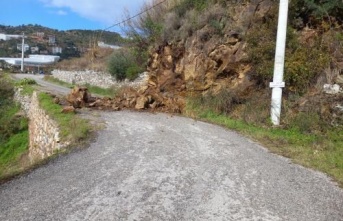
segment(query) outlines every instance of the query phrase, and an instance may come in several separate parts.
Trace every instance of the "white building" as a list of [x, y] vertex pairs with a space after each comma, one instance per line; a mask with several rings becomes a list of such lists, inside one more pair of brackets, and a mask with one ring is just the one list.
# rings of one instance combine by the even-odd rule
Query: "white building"
[[31, 53], [38, 53], [39, 51], [39, 47], [37, 46], [33, 47], [31, 47]]
[[36, 32], [35, 36], [36, 35], [38, 37], [43, 38], [45, 34], [44, 32]]
[[51, 50], [52, 50], [52, 54], [55, 54], [62, 53], [62, 48], [57, 46], [56, 47], [52, 47]]
[[[30, 48], [31, 47], [27, 44], [24, 44], [24, 52], [28, 51]], [[22, 44], [17, 44], [17, 50], [22, 51]]]
[[[47, 55], [29, 55], [29, 57], [28, 58], [24, 58], [24, 65], [27, 66], [42, 66], [52, 64], [58, 62], [60, 58], [59, 56]], [[12, 58], [0, 57], [0, 61], [2, 60], [6, 62], [11, 65], [18, 66], [20, 66], [22, 61], [22, 58]]]
[[48, 37], [49, 39], [48, 43], [49, 41], [49, 44], [55, 44], [56, 40], [56, 37], [52, 35]]
[[106, 44], [104, 42], [98, 41], [98, 46], [101, 48], [105, 48], [118, 49], [122, 47], [114, 45]]
[[0, 40], [4, 40], [5, 41], [15, 38], [20, 38], [23, 36], [21, 35], [9, 35], [1, 33], [0, 34]]

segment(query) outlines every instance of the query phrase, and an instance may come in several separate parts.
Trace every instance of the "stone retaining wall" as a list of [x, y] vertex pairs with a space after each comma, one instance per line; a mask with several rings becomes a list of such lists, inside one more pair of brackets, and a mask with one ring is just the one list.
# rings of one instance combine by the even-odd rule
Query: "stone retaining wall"
[[23, 88], [20, 87], [16, 89], [14, 97], [14, 100], [21, 105], [21, 108], [24, 112], [26, 116], [28, 116], [29, 108], [30, 110], [31, 100], [31, 96], [25, 95], [22, 92]]
[[115, 78], [114, 80], [111, 75], [107, 73], [91, 71], [90, 70], [84, 71], [69, 71], [57, 70], [53, 70], [51, 73], [54, 77], [62, 81], [72, 84], [84, 85], [88, 83], [88, 84], [104, 88], [108, 88], [116, 84]]
[[15, 100], [21, 104], [22, 108], [26, 114], [29, 119], [29, 157], [32, 162], [36, 160], [44, 159], [52, 155], [61, 149], [67, 146], [69, 144], [60, 142], [60, 131], [57, 123], [40, 107], [38, 97], [35, 91], [31, 97], [27, 96], [22, 96], [19, 89], [15, 96]]
[[131, 82], [127, 80], [125, 81], [119, 82], [114, 79], [109, 73], [101, 72], [97, 72], [89, 70], [85, 71], [70, 71], [58, 70], [54, 70], [50, 73], [54, 76], [53, 77], [65, 82], [72, 84], [83, 85], [89, 84], [90, 85], [97, 86], [103, 88], [109, 88], [113, 86], [120, 87], [124, 86], [128, 86], [136, 88], [140, 87], [142, 85], [147, 83], [148, 76], [147, 72], [142, 73], [135, 81]]

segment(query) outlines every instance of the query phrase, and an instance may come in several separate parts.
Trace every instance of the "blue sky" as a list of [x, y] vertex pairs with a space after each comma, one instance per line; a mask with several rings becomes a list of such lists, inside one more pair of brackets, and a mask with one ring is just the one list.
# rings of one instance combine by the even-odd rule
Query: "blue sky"
[[[150, 2], [150, 0], [7, 0], [1, 1], [0, 24], [5, 25], [16, 26], [25, 24], [36, 24], [59, 30], [80, 29], [91, 29], [93, 30], [106, 28], [113, 24], [122, 20], [129, 11], [130, 16], [140, 11], [142, 5], [146, 2]], [[120, 32], [120, 27], [110, 29], [110, 31]]]

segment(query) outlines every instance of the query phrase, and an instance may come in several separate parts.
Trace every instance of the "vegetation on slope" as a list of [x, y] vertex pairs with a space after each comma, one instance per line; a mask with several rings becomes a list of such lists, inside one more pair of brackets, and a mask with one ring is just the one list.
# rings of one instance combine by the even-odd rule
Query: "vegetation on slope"
[[90, 126], [87, 121], [76, 116], [75, 113], [62, 113], [62, 107], [54, 102], [52, 97], [45, 93], [39, 93], [38, 96], [40, 106], [46, 111], [48, 115], [58, 123], [60, 131], [61, 139], [64, 141], [68, 141], [73, 143], [78, 142], [85, 139], [89, 133], [90, 129]]
[[[35, 166], [42, 162], [31, 162], [28, 158], [29, 133], [28, 130], [28, 119], [20, 109], [20, 105], [14, 101], [14, 95], [15, 87], [22, 87], [21, 94], [31, 96], [34, 89], [31, 85], [35, 85], [35, 81], [30, 79], [24, 79], [14, 82], [8, 77], [1, 73], [0, 76], [0, 182]], [[70, 145], [75, 145], [86, 139], [91, 131], [91, 127], [87, 120], [82, 119], [73, 113], [62, 113], [62, 107], [54, 102], [52, 97], [45, 93], [39, 93], [39, 99], [41, 107], [57, 122], [61, 131], [61, 139], [70, 143]]]
[[20, 106], [13, 102], [14, 91], [14, 87], [13, 82], [2, 74], [0, 74], [0, 179], [5, 176], [12, 173], [16, 173], [20, 169], [20, 165], [21, 157], [27, 152], [28, 148], [28, 119], [22, 115], [18, 114], [20, 110]]

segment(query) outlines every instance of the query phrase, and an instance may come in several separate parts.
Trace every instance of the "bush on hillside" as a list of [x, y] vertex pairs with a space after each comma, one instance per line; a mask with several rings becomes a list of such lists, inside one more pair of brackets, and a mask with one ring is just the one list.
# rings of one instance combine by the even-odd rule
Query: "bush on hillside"
[[6, 102], [4, 101], [10, 100], [14, 93], [14, 92], [13, 86], [9, 80], [4, 77], [3, 78], [0, 74], [0, 107]]
[[[286, 47], [284, 80], [287, 86], [286, 89], [289, 92], [294, 92], [302, 94], [306, 92], [310, 85], [314, 85], [317, 78], [330, 64], [330, 53], [326, 42], [321, 35], [312, 37], [310, 43], [300, 41], [301, 37], [300, 33], [296, 31], [293, 27], [289, 26], [287, 32], [287, 38]], [[263, 23], [252, 27], [246, 36], [246, 38], [248, 45], [247, 49], [249, 60], [254, 66], [253, 77], [259, 83], [265, 86], [269, 84], [272, 80], [273, 76], [274, 61], [276, 40], [277, 24], [277, 14], [274, 7], [274, 12], [269, 14], [269, 19]]]
[[22, 79], [18, 81], [17, 81], [15, 85], [18, 86], [33, 85], [37, 84], [35, 80], [33, 79], [28, 78], [24, 78]]
[[142, 70], [139, 65], [138, 65], [134, 56], [133, 53], [128, 50], [118, 50], [114, 51], [110, 58], [108, 62], [108, 70], [110, 74], [118, 80], [121, 81], [125, 79], [134, 80]]
[[306, 25], [312, 27], [316, 27], [321, 26], [323, 22], [328, 22], [330, 27], [334, 26], [334, 25], [343, 23], [343, 0], [292, 0], [290, 4], [290, 19], [297, 19], [298, 28], [302, 28]]

